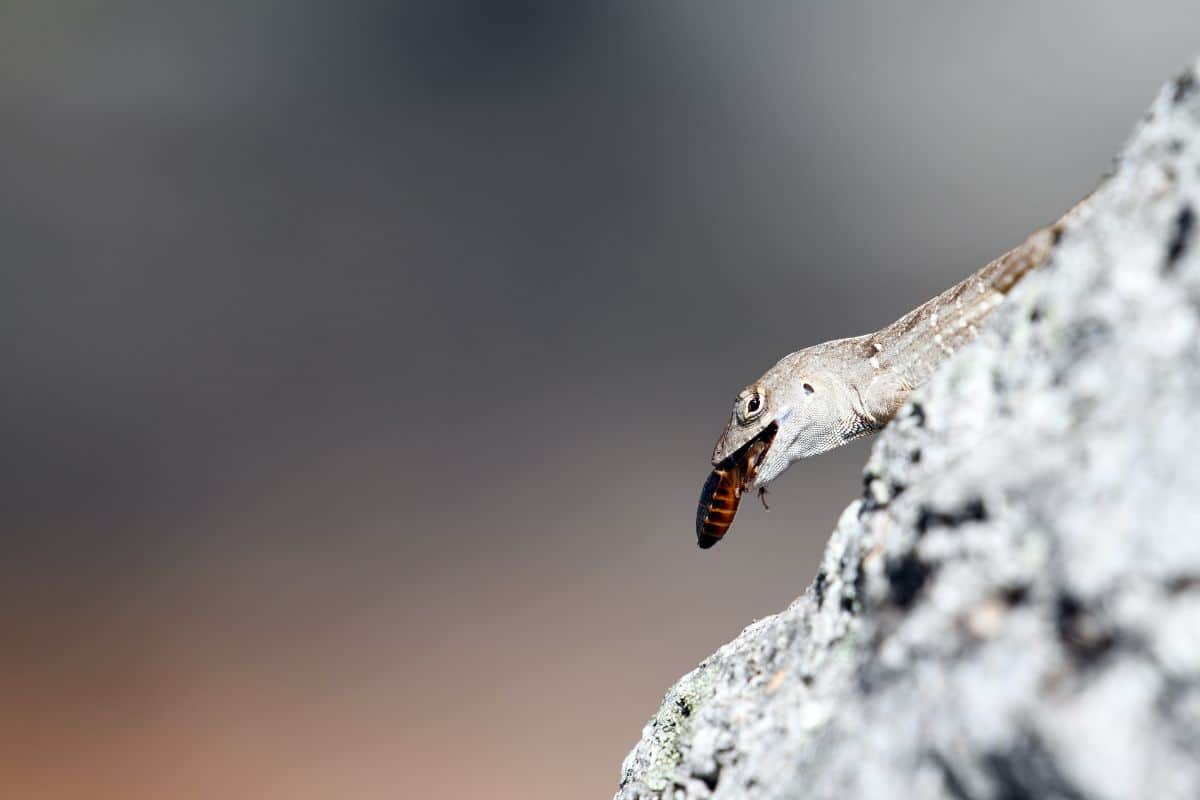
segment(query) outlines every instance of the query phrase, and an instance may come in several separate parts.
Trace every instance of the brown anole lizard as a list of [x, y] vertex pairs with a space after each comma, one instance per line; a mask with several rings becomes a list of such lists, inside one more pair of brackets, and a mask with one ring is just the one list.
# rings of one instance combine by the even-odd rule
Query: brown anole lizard
[[937, 367], [978, 336], [980, 326], [1023, 277], [1046, 261], [1067, 225], [1087, 209], [1094, 191], [1055, 223], [1032, 234], [1026, 240], [954, 286], [874, 333], [822, 343], [788, 354], [736, 396], [732, 414], [712, 453], [713, 470], [702, 490], [695, 524], [699, 547], [710, 548], [726, 533], [735, 515], [742, 492], [754, 488], [763, 496], [767, 484], [781, 474], [792, 462], [825, 452], [882, 429], [904, 404], [911, 391], [928, 380]]

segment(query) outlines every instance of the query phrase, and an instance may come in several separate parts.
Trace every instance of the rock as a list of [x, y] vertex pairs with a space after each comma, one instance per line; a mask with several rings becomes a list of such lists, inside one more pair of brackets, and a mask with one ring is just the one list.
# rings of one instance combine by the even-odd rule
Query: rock
[[617, 798], [1200, 798], [1200, 261], [1200, 79], [1194, 66], [1164, 88], [1126, 146], [1092, 210], [1069, 227], [1047, 265], [1026, 279], [995, 314], [980, 339], [941, 369], [879, 438], [866, 468], [866, 491], [843, 512], [813, 583], [787, 610], [752, 625], [675, 684], [624, 764]]

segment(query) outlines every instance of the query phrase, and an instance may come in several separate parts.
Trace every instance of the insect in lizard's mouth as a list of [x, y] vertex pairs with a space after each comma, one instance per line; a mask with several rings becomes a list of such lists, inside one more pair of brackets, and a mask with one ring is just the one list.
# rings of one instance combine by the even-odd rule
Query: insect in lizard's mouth
[[707, 549], [716, 544], [725, 534], [732, 523], [737, 510], [742, 492], [752, 486], [757, 469], [765, 457], [778, 430], [778, 423], [771, 423], [760, 433], [714, 467], [702, 489], [697, 510], [696, 525], [697, 544], [700, 548]]

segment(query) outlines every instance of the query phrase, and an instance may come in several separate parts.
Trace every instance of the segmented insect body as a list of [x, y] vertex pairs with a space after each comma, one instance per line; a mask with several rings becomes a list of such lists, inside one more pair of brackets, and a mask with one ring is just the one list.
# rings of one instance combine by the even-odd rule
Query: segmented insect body
[[697, 542], [700, 548], [707, 549], [713, 546], [724, 536], [734, 519], [743, 490], [751, 485], [758, 460], [769, 444], [769, 440], [759, 439], [751, 442], [714, 469], [703, 486], [697, 511], [696, 528]]
[[740, 500], [742, 490], [740, 470], [732, 466], [728, 469], [714, 469], [703, 486], [697, 511], [696, 531], [698, 546], [706, 550], [716, 544], [724, 535], [734, 519]]

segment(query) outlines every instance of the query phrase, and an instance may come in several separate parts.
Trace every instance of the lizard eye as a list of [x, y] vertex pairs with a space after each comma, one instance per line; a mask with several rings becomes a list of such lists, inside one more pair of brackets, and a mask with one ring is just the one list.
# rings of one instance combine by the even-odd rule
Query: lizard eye
[[764, 405], [763, 399], [760, 393], [754, 392], [742, 400], [739, 404], [737, 410], [737, 416], [742, 423], [746, 423], [754, 419], [762, 412]]

